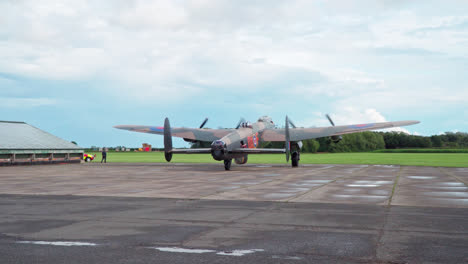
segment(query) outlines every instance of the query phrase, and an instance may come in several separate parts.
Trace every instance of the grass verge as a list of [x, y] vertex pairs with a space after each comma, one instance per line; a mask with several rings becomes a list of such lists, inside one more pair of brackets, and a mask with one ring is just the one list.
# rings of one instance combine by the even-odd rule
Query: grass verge
[[419, 149], [385, 149], [373, 151], [373, 153], [468, 153], [468, 149], [449, 149], [429, 148], [423, 148]]
[[[457, 167], [468, 167], [468, 153], [336, 153], [318, 154], [302, 153], [300, 164], [370, 164], [393, 165], [424, 166]], [[164, 152], [109, 152], [107, 158], [107, 162], [149, 163], [166, 162], [164, 156]], [[172, 162], [177, 163], [220, 163], [207, 154], [179, 154], [173, 156]], [[264, 154], [260, 155], [249, 155], [248, 159], [248, 163], [266, 164], [286, 164], [285, 155], [273, 154]], [[97, 155], [94, 162], [101, 162], [101, 153], [91, 153]]]

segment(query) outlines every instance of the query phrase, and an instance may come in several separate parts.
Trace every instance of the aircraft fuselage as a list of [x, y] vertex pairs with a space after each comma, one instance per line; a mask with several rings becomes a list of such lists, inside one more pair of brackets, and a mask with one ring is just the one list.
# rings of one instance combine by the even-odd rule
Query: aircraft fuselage
[[211, 154], [214, 159], [219, 161], [236, 158], [238, 159], [240, 158], [247, 157], [247, 154], [234, 154], [229, 152], [236, 148], [257, 148], [260, 142], [259, 135], [264, 129], [269, 128], [274, 128], [275, 126], [270, 117], [261, 117], [258, 122], [251, 124], [247, 122], [242, 124], [239, 128], [218, 140], [213, 141], [211, 145]]

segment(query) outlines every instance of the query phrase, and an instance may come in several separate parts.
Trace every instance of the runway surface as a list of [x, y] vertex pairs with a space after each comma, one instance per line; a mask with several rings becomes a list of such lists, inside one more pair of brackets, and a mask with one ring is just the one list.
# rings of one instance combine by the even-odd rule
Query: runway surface
[[294, 169], [287, 166], [252, 165], [246, 166], [233, 166], [232, 171], [225, 171], [221, 164], [77, 164], [63, 165], [0, 167], [0, 255], [4, 263], [302, 263], [468, 263], [468, 168], [451, 168], [347, 165], [305, 165]]

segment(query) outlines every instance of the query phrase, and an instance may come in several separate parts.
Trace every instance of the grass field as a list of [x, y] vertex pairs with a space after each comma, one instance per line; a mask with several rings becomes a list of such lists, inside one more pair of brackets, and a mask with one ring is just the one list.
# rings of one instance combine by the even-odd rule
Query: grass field
[[[468, 153], [340, 153], [316, 154], [302, 153], [300, 163], [305, 164], [371, 164], [394, 165], [425, 166], [458, 167], [468, 167]], [[164, 158], [164, 153], [160, 152], [109, 152], [107, 159], [108, 162], [150, 163], [161, 163], [166, 162]], [[203, 154], [179, 154], [173, 156], [172, 162], [177, 163], [222, 163], [212, 159], [211, 155]], [[264, 154], [260, 155], [249, 155], [248, 159], [248, 163], [266, 164], [286, 164], [285, 155], [273, 154]], [[101, 153], [90, 153], [97, 155], [94, 162], [100, 162], [101, 158]]]
[[468, 149], [454, 149], [434, 148], [419, 148], [413, 149], [407, 148], [409, 149], [385, 149], [373, 151], [373, 153], [468, 153]]

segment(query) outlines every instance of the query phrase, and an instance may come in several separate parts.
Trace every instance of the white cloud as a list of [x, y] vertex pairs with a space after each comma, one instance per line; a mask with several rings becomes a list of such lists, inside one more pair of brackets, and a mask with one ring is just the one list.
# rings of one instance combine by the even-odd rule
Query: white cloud
[[0, 97], [0, 108], [32, 108], [36, 107], [45, 106], [56, 105], [57, 103], [58, 102], [54, 99], [50, 98], [16, 98]]
[[[441, 107], [446, 104], [466, 104], [468, 99], [465, 79], [448, 88], [434, 83], [444, 78], [436, 75], [463, 71], [464, 60], [455, 65], [447, 59], [467, 59], [468, 32], [462, 26], [468, 22], [467, 15], [451, 14], [429, 14], [400, 1], [352, 1], [345, 3], [336, 0], [320, 3], [305, 1], [274, 1], [243, 4], [231, 1], [195, 1], [191, 2], [165, 1], [116, 1], [106, 2], [84, 1], [31, 1], [3, 1], [0, 6], [0, 37], [0, 72], [33, 78], [57, 80], [109, 80], [112, 85], [100, 88], [115, 99], [152, 103], [163, 96], [167, 103], [180, 102], [198, 96], [206, 99], [217, 94], [225, 95], [234, 92], [259, 96], [280, 89], [290, 96], [306, 101], [325, 96], [336, 105], [359, 105], [362, 109], [371, 108], [388, 111], [404, 107], [417, 108], [431, 100]], [[429, 53], [418, 59], [418, 50], [438, 54], [434, 60]], [[406, 56], [385, 56], [390, 52], [401, 52]], [[258, 102], [251, 102], [253, 108], [258, 107]]]
[[[335, 124], [356, 124], [365, 123], [382, 122], [386, 122], [390, 121], [385, 118], [382, 114], [375, 109], [370, 108], [370, 109], [359, 110], [359, 109], [352, 107], [345, 107], [338, 110], [336, 114], [336, 119]], [[403, 133], [411, 134], [406, 128], [399, 127], [384, 129], [381, 131], [388, 131], [405, 132]]]
[[[335, 110], [333, 114], [329, 114], [335, 125], [347, 125], [356, 124], [371, 123], [380, 122], [399, 121], [397, 120], [388, 120], [379, 112], [375, 109], [370, 108], [368, 109], [360, 109], [353, 107], [342, 107]], [[316, 112], [311, 115], [314, 117], [298, 122], [299, 126], [306, 127], [310, 127], [313, 123], [317, 126], [329, 126], [331, 125], [325, 116], [325, 113]], [[413, 134], [405, 128], [399, 127], [390, 128], [381, 130], [378, 131], [393, 131], [406, 133]]]

